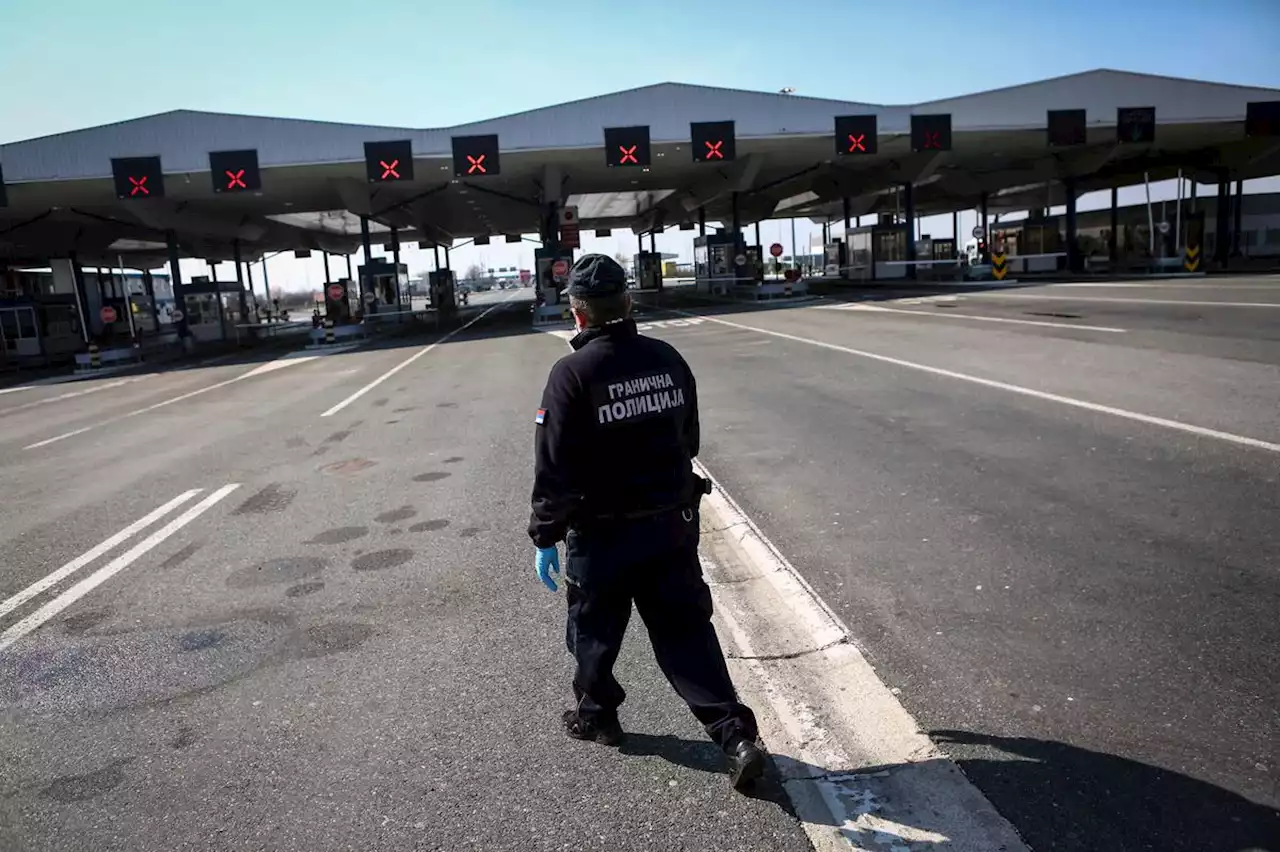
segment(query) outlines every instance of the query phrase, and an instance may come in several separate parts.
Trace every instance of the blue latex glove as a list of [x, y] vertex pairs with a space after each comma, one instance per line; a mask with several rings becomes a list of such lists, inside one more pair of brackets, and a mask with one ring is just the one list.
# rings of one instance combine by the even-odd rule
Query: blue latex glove
[[555, 546], [546, 548], [538, 548], [535, 558], [535, 569], [540, 580], [553, 592], [557, 591], [557, 585], [551, 574], [560, 575], [560, 566], [558, 552]]

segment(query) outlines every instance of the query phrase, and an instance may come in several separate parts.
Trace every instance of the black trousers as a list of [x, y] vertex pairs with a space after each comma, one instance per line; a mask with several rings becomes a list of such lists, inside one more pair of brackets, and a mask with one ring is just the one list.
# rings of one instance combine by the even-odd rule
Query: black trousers
[[606, 722], [615, 720], [626, 693], [612, 674], [634, 604], [648, 631], [657, 662], [670, 684], [686, 703], [712, 739], [723, 747], [739, 737], [755, 740], [758, 726], [751, 710], [739, 702], [711, 621], [712, 599], [697, 558], [697, 515], [688, 521], [678, 515], [630, 524], [624, 529], [568, 536], [566, 570], [568, 609], [566, 643], [577, 664], [573, 685], [579, 716], [588, 721]]

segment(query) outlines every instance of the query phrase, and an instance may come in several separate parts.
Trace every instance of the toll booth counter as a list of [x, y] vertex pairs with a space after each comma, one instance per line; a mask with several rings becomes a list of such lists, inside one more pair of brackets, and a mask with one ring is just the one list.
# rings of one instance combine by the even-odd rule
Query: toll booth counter
[[[694, 238], [694, 264], [695, 288], [698, 293], [728, 295], [737, 284], [750, 282], [746, 253], [746, 246], [740, 235], [726, 234], [709, 234]], [[737, 263], [739, 258], [743, 260], [742, 264]]]
[[848, 266], [852, 272], [860, 271], [872, 280], [892, 280], [906, 278], [908, 274], [907, 253], [908, 227], [904, 224], [877, 224], [851, 229], [846, 232], [845, 238]]
[[660, 253], [643, 251], [633, 256], [633, 273], [636, 287], [641, 290], [661, 290], [663, 285], [662, 264], [662, 258]]
[[401, 310], [402, 294], [406, 293], [409, 279], [407, 265], [375, 260], [359, 267], [360, 280], [364, 283], [362, 290], [365, 316], [390, 314], [398, 315]]
[[535, 250], [535, 261], [534, 278], [536, 282], [535, 303], [533, 320], [535, 324], [564, 322], [571, 319], [567, 297], [561, 297], [561, 290], [568, 285], [568, 277], [574, 261], [572, 249], [555, 249], [544, 247]]
[[1017, 227], [995, 229], [993, 233], [993, 245], [1003, 244], [1010, 273], [1043, 273], [1054, 272], [1065, 266], [1066, 253], [1065, 246], [1056, 218], [1032, 221], [1028, 220]]

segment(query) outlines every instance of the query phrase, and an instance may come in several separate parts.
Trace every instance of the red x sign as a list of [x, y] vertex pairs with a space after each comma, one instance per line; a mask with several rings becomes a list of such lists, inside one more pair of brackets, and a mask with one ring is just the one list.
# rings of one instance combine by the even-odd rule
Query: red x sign
[[379, 164], [384, 170], [381, 176], [382, 181], [390, 178], [399, 179], [400, 175], [397, 169], [399, 165], [399, 159], [393, 159], [390, 163], [380, 160]]
[[130, 175], [129, 180], [132, 185], [130, 193], [131, 197], [139, 195], [149, 196], [150, 192], [146, 185], [148, 178], [147, 176], [136, 178]]
[[475, 157], [467, 155], [469, 166], [467, 172], [468, 174], [477, 173], [486, 174], [487, 170], [483, 164], [486, 157], [485, 153]]
[[924, 131], [923, 148], [928, 149], [936, 149], [941, 150], [942, 146], [940, 136], [940, 131]]
[[865, 138], [865, 134], [860, 134], [856, 135], [850, 133], [848, 137], [849, 140], [848, 153], [859, 152], [867, 152], [864, 144]]
[[629, 147], [620, 145], [619, 147], [621, 154], [619, 162], [621, 164], [631, 163], [638, 164], [638, 161], [635, 155], [638, 145], [633, 145]]
[[236, 171], [224, 170], [228, 180], [226, 189], [233, 189], [240, 188], [247, 189], [247, 185], [243, 180], [246, 170], [240, 169]]
[[708, 160], [715, 159], [725, 159], [722, 150], [723, 140], [713, 142], [707, 141], [703, 142], [708, 149], [704, 158]]

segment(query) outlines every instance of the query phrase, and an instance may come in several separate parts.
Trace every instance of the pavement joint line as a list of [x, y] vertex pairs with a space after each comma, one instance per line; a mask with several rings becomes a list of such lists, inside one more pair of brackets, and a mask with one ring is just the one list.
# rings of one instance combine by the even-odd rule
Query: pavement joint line
[[330, 417], [338, 413], [393, 376], [436, 348], [477, 323], [492, 312], [508, 303], [513, 295], [508, 295], [505, 299], [491, 306], [458, 328], [452, 330], [433, 342], [419, 349], [418, 351], [350, 395], [321, 414], [322, 418]]
[[[1080, 399], [902, 359], [779, 331], [756, 327], [715, 317], [704, 317], [709, 321], [726, 326], [827, 349], [901, 367], [917, 370], [938, 376], [988, 387], [1080, 409], [1109, 415], [1205, 438], [1212, 438], [1240, 446], [1280, 453], [1279, 443], [1223, 431]], [[675, 312], [695, 316], [684, 311], [670, 309]]]
[[60, 613], [97, 587], [128, 567], [141, 557], [172, 536], [240, 487], [240, 483], [230, 483], [221, 487], [121, 555], [112, 560], [0, 634], [0, 653]]
[[94, 423], [23, 447], [24, 451], [38, 449], [87, 432], [156, 410], [235, 383], [285, 367], [309, 362], [318, 356], [308, 356], [298, 357], [296, 352], [261, 365], [247, 372], [202, 388], [187, 392], [151, 405]]
[[963, 294], [968, 297], [984, 298], [1086, 302], [1199, 307], [1260, 308], [1280, 309], [1280, 302], [1271, 303], [1263, 302], [1237, 302], [1194, 300], [1156, 299], [1128, 297], [1086, 296], [1059, 296], [1044, 294], [1010, 293], [993, 293], [980, 291]]
[[1080, 324], [981, 316], [950, 312], [942, 313], [934, 313], [922, 310], [909, 310], [869, 304], [854, 303], [840, 306], [821, 305], [813, 306], [814, 309], [872, 313], [883, 312], [946, 320], [951, 319], [1025, 325], [1110, 333], [1127, 333], [1126, 329], [1121, 328]]
[[[850, 638], [846, 636], [828, 642], [817, 647], [776, 654], [754, 654], [750, 655], [730, 653], [726, 655], [732, 659], [742, 660], [769, 661], [792, 660], [822, 652], [837, 646], [850, 643]], [[731, 581], [736, 583], [740, 583], [748, 581]]]

